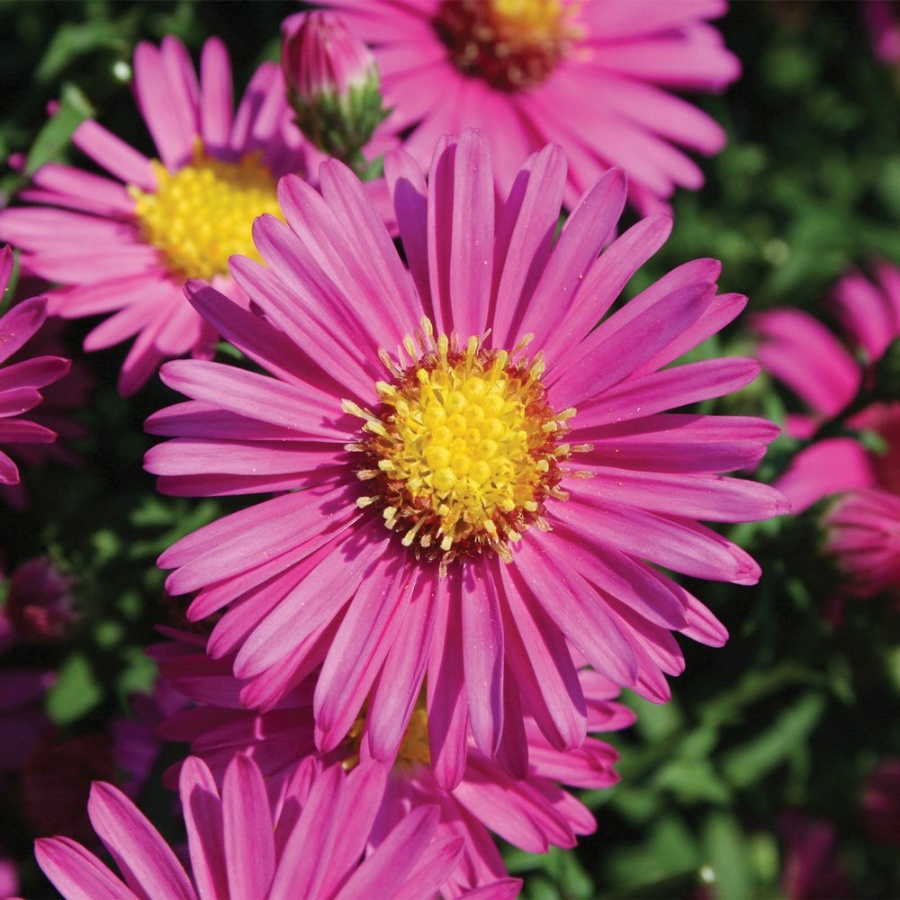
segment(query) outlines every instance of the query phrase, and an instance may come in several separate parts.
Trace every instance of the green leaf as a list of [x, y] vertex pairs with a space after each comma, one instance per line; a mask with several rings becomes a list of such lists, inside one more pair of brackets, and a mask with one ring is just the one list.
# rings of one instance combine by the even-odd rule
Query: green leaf
[[56, 725], [65, 725], [75, 721], [90, 712], [103, 698], [104, 693], [96, 679], [92, 668], [85, 656], [80, 653], [74, 653], [65, 660], [58, 672], [57, 680], [48, 693], [47, 702], [47, 712]]
[[714, 812], [706, 818], [703, 829], [703, 845], [712, 870], [715, 885], [714, 893], [718, 900], [748, 900], [754, 895], [752, 867], [748, 851], [748, 842], [736, 817], [727, 812]]
[[42, 129], [29, 152], [24, 175], [31, 176], [46, 163], [60, 159], [63, 151], [70, 143], [72, 134], [81, 123], [93, 115], [93, 108], [78, 88], [68, 83], [63, 88], [58, 110]]
[[84, 22], [65, 22], [60, 25], [46, 50], [35, 75], [37, 80], [46, 84], [55, 80], [70, 66], [84, 56], [99, 50], [112, 49], [122, 52], [126, 45], [115, 23], [92, 20]]
[[827, 705], [827, 700], [824, 694], [810, 692], [806, 694], [796, 703], [786, 710], [773, 721], [772, 725], [756, 737], [725, 755], [722, 766], [724, 774], [732, 784], [738, 787], [748, 787], [754, 785], [774, 768], [799, 752], [803, 752], [808, 737], [819, 721]]

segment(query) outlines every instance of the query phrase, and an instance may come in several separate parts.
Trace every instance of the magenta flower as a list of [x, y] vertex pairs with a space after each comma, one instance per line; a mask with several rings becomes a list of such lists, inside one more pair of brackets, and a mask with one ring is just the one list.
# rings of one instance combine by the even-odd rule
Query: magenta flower
[[894, 66], [900, 65], [900, 19], [895, 0], [866, 0], [858, 4], [868, 30], [873, 53], [882, 63]]
[[[490, 884], [508, 876], [491, 834], [495, 834], [531, 853], [545, 853], [551, 846], [574, 847], [578, 836], [595, 831], [594, 817], [563, 785], [596, 789], [608, 787], [619, 780], [612, 767], [619, 755], [607, 744], [589, 736], [580, 747], [563, 753], [550, 746], [531, 717], [527, 715], [521, 740], [530, 760], [524, 779], [516, 781], [470, 743], [463, 779], [451, 793], [437, 782], [431, 764], [424, 704], [418, 703], [406, 730], [383, 797], [369, 797], [378, 807], [376, 835], [390, 829], [412, 810], [424, 804], [435, 804], [440, 810], [439, 834], [464, 838], [464, 852], [446, 887], [448, 896]], [[199, 704], [174, 715], [159, 730], [164, 738], [189, 743], [192, 753], [204, 759], [219, 783], [235, 751], [247, 753], [258, 765], [275, 796], [300, 757], [317, 754], [313, 710], [314, 676], [306, 680], [267, 711], [243, 709], [239, 700], [240, 685], [231, 674], [229, 660], [211, 660], [202, 650], [203, 638], [185, 633], [171, 633], [177, 642], [159, 645], [151, 651], [174, 686]], [[595, 732], [615, 730], [631, 724], [635, 715], [612, 700], [619, 691], [596, 673], [583, 669], [578, 673], [588, 709], [588, 731]], [[379, 725], [372, 707], [353, 724], [350, 735], [323, 759], [350, 768], [371, 758], [371, 743]]]
[[781, 891], [788, 900], [820, 900], [825, 897], [831, 900], [848, 900], [858, 895], [850, 883], [846, 868], [839, 857], [836, 827], [831, 822], [810, 820], [802, 812], [787, 809], [782, 815], [780, 825], [785, 847], [781, 878]]
[[[46, 318], [46, 301], [41, 298], [33, 298], [20, 303], [0, 317], [0, 485], [14, 485], [20, 482], [19, 468], [6, 451], [16, 449], [21, 445], [53, 442], [57, 435], [55, 431], [21, 416], [37, 407], [42, 401], [41, 390], [62, 378], [69, 371], [70, 361], [56, 356], [19, 356], [16, 362], [10, 360], [38, 331]], [[12, 252], [7, 246], [0, 250], [0, 300], [7, 289], [13, 266]]]
[[28, 560], [17, 566], [10, 576], [6, 588], [5, 615], [22, 640], [37, 642], [63, 640], [78, 619], [71, 590], [75, 580], [60, 571], [48, 557], [37, 557]]
[[134, 60], [136, 99], [161, 158], [150, 160], [93, 121], [84, 122], [74, 133], [74, 144], [114, 177], [104, 177], [59, 164], [47, 164], [34, 175], [34, 186], [20, 195], [38, 206], [0, 211], [0, 238], [23, 248], [23, 267], [63, 287], [49, 293], [50, 313], [68, 318], [114, 313], [86, 336], [85, 350], [93, 351], [136, 338], [123, 364], [118, 387], [123, 394], [133, 393], [155, 372], [161, 360], [190, 353], [196, 357], [210, 357], [216, 336], [184, 299], [183, 286], [187, 278], [203, 278], [241, 302], [244, 298], [227, 273], [227, 259], [232, 253], [254, 254], [250, 233], [251, 221], [262, 212], [278, 212], [275, 179], [286, 172], [306, 171], [302, 137], [291, 123], [279, 68], [267, 62], [257, 70], [235, 114], [232, 99], [232, 76], [226, 49], [216, 38], [204, 44], [199, 81], [184, 45], [168, 36], [159, 49], [147, 43], [138, 44]]
[[677, 146], [711, 155], [725, 144], [725, 132], [709, 117], [668, 90], [721, 90], [739, 76], [739, 64], [707, 21], [723, 14], [727, 5], [719, 0], [628, 0], [516, 2], [509, 0], [326, 0], [361, 38], [372, 43], [381, 73], [386, 105], [396, 110], [388, 122], [397, 131], [413, 130], [404, 146], [424, 168], [440, 135], [472, 126], [482, 128], [490, 140], [499, 190], [505, 197], [527, 155], [554, 140], [565, 148], [570, 166], [565, 202], [570, 207], [601, 174], [615, 166], [628, 172], [630, 199], [643, 213], [660, 207], [678, 185], [696, 190], [704, 183], [701, 171]]
[[[786, 416], [786, 432], [799, 440], [813, 440], [820, 426], [851, 408], [862, 388], [879, 388], [877, 366], [892, 342], [900, 335], [900, 270], [886, 262], [874, 265], [874, 282], [855, 271], [844, 277], [834, 290], [833, 307], [844, 332], [843, 340], [811, 315], [796, 309], [775, 310], [755, 316], [752, 324], [760, 339], [755, 353], [765, 369], [782, 382], [804, 402], [809, 411]], [[873, 402], [849, 416], [845, 424], [850, 430], [875, 432], [885, 441], [885, 453], [871, 453], [857, 438], [848, 435], [819, 437], [795, 456], [788, 471], [775, 484], [790, 498], [794, 513], [799, 513], [824, 497], [845, 491], [878, 486], [900, 494], [900, 403]], [[859, 350], [867, 363], [863, 367], [851, 350]], [[887, 394], [897, 389], [887, 386]]]
[[405, 898], [425, 897], [437, 890], [457, 861], [461, 841], [435, 839], [437, 812], [430, 808], [417, 809], [388, 836], [371, 856], [359, 864], [374, 821], [363, 798], [384, 789], [379, 766], [361, 766], [347, 777], [338, 766], [319, 773], [313, 759], [295, 771], [280, 808], [271, 808], [262, 776], [253, 761], [238, 754], [229, 767], [220, 793], [206, 765], [196, 757], [187, 760], [181, 772], [180, 793], [186, 822], [192, 874], [188, 876], [172, 849], [128, 798], [109, 783], [94, 783], [88, 808], [93, 827], [121, 871], [125, 884], [91, 852], [68, 838], [46, 838], [36, 841], [36, 855], [41, 868], [67, 900], [107, 900], [145, 897], [228, 900], [242, 898], [285, 898], [311, 897], [347, 900], [378, 895]]
[[864, 826], [872, 839], [881, 843], [900, 845], [900, 758], [888, 758], [880, 761], [866, 778], [862, 800], [862, 817]]
[[371, 751], [378, 759], [393, 759], [425, 680], [430, 752], [440, 784], [454, 785], [462, 778], [469, 732], [484, 755], [521, 765], [522, 707], [530, 711], [551, 745], [562, 751], [582, 744], [588, 719], [575, 660], [655, 701], [669, 697], [664, 673], [679, 673], [684, 663], [672, 631], [718, 646], [727, 632], [695, 598], [648, 563], [696, 576], [752, 584], [760, 571], [747, 554], [696, 520], [747, 521], [786, 512], [785, 498], [767, 486], [719, 474], [759, 459], [778, 429], [762, 419], [665, 413], [667, 409], [728, 393], [755, 378], [756, 362], [731, 358], [670, 368], [670, 362], [735, 318], [746, 298], [716, 294], [717, 261], [701, 260], [679, 267], [611, 316], [607, 314], [630, 275], [665, 241], [671, 222], [664, 215], [644, 220], [606, 247], [627, 195], [622, 173], [609, 173], [587, 194], [554, 242], [565, 177], [564, 155], [553, 145], [531, 158], [507, 204], [496, 209], [489, 147], [478, 131], [439, 143], [428, 184], [407, 154], [390, 154], [386, 162], [409, 271], [349, 169], [331, 160], [320, 167], [321, 194], [297, 178], [283, 178], [278, 189], [287, 223], [265, 216], [253, 228], [264, 266], [248, 259], [233, 259], [233, 275], [263, 314], [257, 316], [196, 281], [188, 285], [192, 301], [210, 324], [269, 374], [203, 361], [176, 361], [164, 367], [164, 382], [193, 398], [150, 417], [148, 431], [178, 438], [150, 450], [146, 463], [164, 492], [182, 495], [282, 492], [182, 539], [160, 557], [173, 595], [197, 592], [188, 614], [192, 621], [219, 614], [208, 648], [217, 657], [236, 651], [235, 675], [246, 680], [245, 703], [268, 706], [322, 664], [314, 700], [321, 750], [341, 743], [371, 692], [372, 716], [381, 723]]
[[900, 495], [879, 489], [863, 489], [850, 491], [839, 497], [827, 511], [824, 518], [826, 533], [825, 551], [834, 556], [848, 580], [847, 588], [853, 594], [864, 597], [900, 587]]

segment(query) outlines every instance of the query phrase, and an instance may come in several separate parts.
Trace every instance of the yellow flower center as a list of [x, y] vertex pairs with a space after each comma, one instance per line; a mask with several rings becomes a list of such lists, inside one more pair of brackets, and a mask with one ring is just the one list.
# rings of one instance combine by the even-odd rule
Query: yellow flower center
[[474, 336], [461, 348], [444, 334], [435, 339], [429, 322], [424, 321], [418, 349], [410, 338], [404, 345], [413, 363], [402, 369], [383, 356], [395, 380], [376, 384], [383, 406], [374, 414], [345, 401], [344, 409], [365, 419], [366, 440], [347, 447], [364, 455], [357, 475], [362, 481], [372, 483], [373, 492], [357, 500], [360, 506], [379, 506], [387, 527], [402, 534], [402, 543], [445, 565], [453, 559], [492, 550], [509, 559], [509, 542], [516, 541], [532, 523], [543, 526], [544, 501], [550, 496], [565, 499], [566, 494], [557, 487], [562, 475], [559, 463], [576, 448], [558, 442], [574, 409], [557, 414], [549, 407], [541, 376], [544, 367], [540, 359], [513, 359], [506, 350], [486, 350]]
[[434, 20], [435, 31], [447, 48], [454, 64], [465, 74], [481, 77], [498, 89], [512, 91], [531, 87], [544, 81], [567, 55], [584, 31], [574, 22], [578, 5], [560, 0], [444, 0], [439, 7]]
[[[430, 766], [431, 760], [428, 738], [428, 720], [425, 704], [424, 688], [412, 713], [397, 754], [395, 764], [410, 767], [421, 765]], [[365, 727], [368, 704], [368, 700], [345, 738], [344, 746], [348, 753], [341, 764], [347, 772], [356, 767], [360, 760], [359, 748]]]
[[154, 192], [145, 192], [132, 185], [128, 191], [135, 201], [135, 212], [143, 239], [159, 249], [169, 269], [181, 279], [195, 278], [210, 281], [214, 276], [228, 274], [227, 261], [232, 254], [240, 254], [260, 260], [250, 235], [254, 218], [267, 212], [282, 218], [276, 195], [276, 181], [257, 153], [246, 155], [237, 162], [226, 162], [210, 158], [198, 142], [194, 151], [193, 162], [172, 173], [156, 160], [152, 162], [158, 186]]

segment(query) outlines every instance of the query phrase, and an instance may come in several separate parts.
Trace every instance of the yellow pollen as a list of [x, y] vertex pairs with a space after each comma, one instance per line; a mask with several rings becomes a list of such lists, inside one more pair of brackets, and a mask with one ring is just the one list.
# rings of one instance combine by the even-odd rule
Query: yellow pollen
[[517, 37], [519, 41], [537, 44], [552, 40], [559, 30], [562, 23], [564, 9], [561, 0], [487, 0], [492, 14], [492, 20], [497, 28], [503, 29], [506, 34]]
[[451, 59], [463, 73], [483, 78], [496, 88], [509, 91], [524, 89], [543, 82], [570, 52], [585, 31], [576, 22], [580, 3], [561, 0], [442, 0], [435, 17], [434, 27], [448, 50]]
[[169, 270], [181, 279], [194, 278], [208, 280], [228, 272], [227, 261], [232, 254], [240, 254], [260, 260], [250, 235], [254, 218], [266, 212], [281, 217], [276, 194], [276, 180], [257, 154], [248, 154], [236, 162], [219, 161], [207, 155], [199, 141], [195, 144], [193, 162], [172, 173], [155, 159], [152, 163], [158, 186], [154, 192], [146, 192], [134, 186], [128, 188], [135, 202], [135, 213], [143, 239], [160, 251]]
[[[410, 767], [417, 765], [431, 766], [431, 759], [428, 738], [428, 720], [425, 704], [424, 688], [413, 710], [398, 751], [395, 764]], [[348, 772], [359, 764], [359, 749], [365, 726], [368, 704], [368, 700], [361, 713], [354, 722], [345, 740], [345, 745], [350, 751], [348, 756], [342, 761], [342, 767]]]
[[[463, 344], [442, 334], [435, 341], [429, 323], [423, 323], [420, 358], [404, 369], [391, 364], [399, 374], [393, 384], [377, 383], [382, 405], [378, 415], [346, 403], [344, 409], [364, 419], [363, 431], [369, 438], [349, 446], [363, 446], [364, 459], [357, 472], [368, 488], [358, 506], [378, 505], [387, 527], [400, 533], [403, 545], [416, 547], [416, 552], [445, 563], [491, 550], [508, 559], [508, 547], [543, 513], [545, 497], [562, 495], [557, 486], [562, 474], [560, 464], [570, 456], [572, 448], [561, 440], [568, 430], [566, 423], [572, 412], [557, 416], [548, 404], [539, 360], [513, 360], [505, 350], [485, 350], [476, 337]], [[416, 347], [411, 338], [403, 343], [408, 352]]]

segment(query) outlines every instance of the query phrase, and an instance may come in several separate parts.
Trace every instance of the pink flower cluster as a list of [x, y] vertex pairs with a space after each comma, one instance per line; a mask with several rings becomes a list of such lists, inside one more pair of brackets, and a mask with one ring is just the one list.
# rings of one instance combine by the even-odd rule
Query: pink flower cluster
[[[675, 634], [720, 647], [727, 629], [675, 576], [754, 585], [760, 568], [747, 553], [708, 524], [760, 521], [789, 511], [778, 490], [731, 473], [757, 465], [779, 429], [763, 418], [684, 411], [749, 384], [760, 366], [742, 357], [676, 362], [739, 316], [747, 298], [719, 291], [716, 260], [686, 261], [621, 305], [621, 290], [670, 235], [666, 201], [676, 186], [700, 187], [703, 174], [679, 147], [713, 154], [725, 141], [721, 127], [668, 89], [722, 90], [739, 69], [708, 22], [725, 11], [718, 0], [655, 2], [335, 2], [348, 25], [285, 31], [285, 70], [264, 63], [234, 110], [228, 53], [215, 38], [203, 47], [199, 76], [179, 40], [137, 46], [134, 93], [160, 158], [149, 159], [91, 120], [78, 127], [73, 142], [110, 177], [55, 163], [38, 170], [21, 206], [0, 211], [0, 237], [20, 247], [23, 271], [50, 281], [49, 310], [66, 319], [111, 314], [87, 335], [88, 352], [134, 339], [120, 370], [119, 391], [131, 395], [155, 374], [187, 399], [152, 414], [145, 430], [165, 439], [145, 456], [162, 493], [178, 496], [263, 496], [177, 541], [160, 558], [170, 596], [189, 596], [186, 616], [199, 632], [175, 631], [152, 652], [179, 697], [158, 707], [162, 736], [191, 744], [176, 773], [188, 834], [190, 874], [134, 803], [109, 783], [94, 784], [87, 814], [125, 881], [69, 836], [41, 838], [36, 852], [43, 870], [66, 897], [327, 897], [514, 896], [521, 884], [508, 876], [492, 835], [534, 853], [573, 845], [597, 823], [571, 790], [612, 786], [617, 751], [593, 735], [630, 725], [634, 714], [614, 701], [623, 687], [662, 703], [685, 662]], [[368, 188], [344, 161], [321, 158], [298, 127], [304, 83], [340, 92], [375, 78], [372, 56], [351, 34], [369, 35], [390, 115], [366, 149], [387, 147], [383, 180]], [[47, 427], [21, 418], [68, 368], [65, 359], [40, 357], [0, 369], [0, 444], [51, 439]], [[44, 320], [45, 301], [25, 301], [0, 321], [0, 362], [9, 358]], [[240, 351], [242, 366], [212, 359], [217, 339]], [[322, 80], [289, 75], [321, 52]], [[649, 215], [622, 232], [618, 222], [627, 202]], [[19, 477], [11, 458], [0, 454], [0, 481]]]
[[832, 297], [833, 313], [843, 332], [843, 340], [811, 315], [798, 310], [778, 310], [758, 315], [753, 322], [759, 338], [757, 355], [764, 367], [785, 384], [806, 404], [807, 411], [787, 416], [787, 433], [809, 445], [802, 447], [776, 485], [790, 498], [797, 513], [828, 497], [831, 500], [825, 515], [826, 549], [835, 556], [846, 575], [850, 593], [867, 596], [900, 587], [900, 352], [900, 269], [883, 261], [874, 264], [872, 280], [859, 272], [850, 273], [837, 284]]

